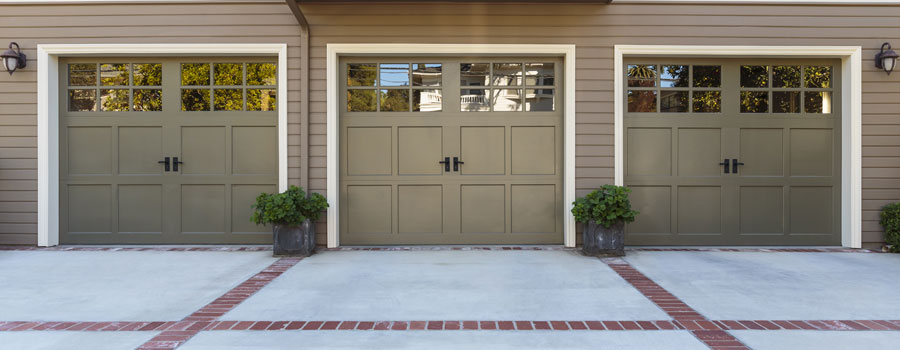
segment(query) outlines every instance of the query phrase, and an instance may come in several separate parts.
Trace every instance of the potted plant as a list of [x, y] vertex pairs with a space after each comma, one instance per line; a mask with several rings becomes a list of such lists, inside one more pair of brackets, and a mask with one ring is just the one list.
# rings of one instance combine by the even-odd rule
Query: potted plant
[[605, 185], [583, 197], [576, 200], [571, 211], [577, 221], [583, 223], [583, 253], [592, 256], [624, 256], [624, 233], [625, 223], [633, 222], [638, 212], [631, 209], [628, 194], [631, 190], [623, 186]]
[[290, 186], [286, 192], [273, 194], [263, 193], [258, 196], [255, 204], [251, 206], [254, 211], [250, 220], [258, 225], [272, 224], [273, 228], [273, 250], [275, 256], [310, 256], [315, 250], [315, 222], [328, 206], [327, 200], [321, 194], [313, 193], [309, 196], [300, 188], [296, 186]]
[[884, 230], [885, 235], [884, 239], [886, 243], [882, 250], [885, 252], [889, 252], [900, 253], [900, 203], [891, 203], [883, 207], [880, 216], [880, 223]]

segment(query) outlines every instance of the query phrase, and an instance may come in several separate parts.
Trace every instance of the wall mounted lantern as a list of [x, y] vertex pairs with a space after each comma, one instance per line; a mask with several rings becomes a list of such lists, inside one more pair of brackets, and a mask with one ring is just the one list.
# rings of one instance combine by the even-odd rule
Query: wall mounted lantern
[[882, 46], [880, 52], [876, 54], [875, 58], [875, 62], [876, 68], [880, 68], [884, 70], [888, 75], [890, 75], [895, 66], [896, 61], [899, 56], [896, 52], [891, 49], [890, 43], [885, 42]]
[[[6, 70], [7, 70], [11, 76], [17, 69], [26, 67], [26, 55], [20, 51], [19, 45], [15, 42], [11, 42], [9, 45], [9, 49], [5, 51], [1, 54], [3, 64]], [[13, 46], [15, 46], [15, 50], [13, 50]]]

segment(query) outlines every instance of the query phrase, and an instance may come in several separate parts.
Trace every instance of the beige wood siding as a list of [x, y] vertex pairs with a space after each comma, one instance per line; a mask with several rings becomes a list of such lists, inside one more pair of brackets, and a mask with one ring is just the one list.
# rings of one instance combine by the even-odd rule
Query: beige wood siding
[[325, 189], [325, 45], [329, 43], [468, 43], [577, 44], [576, 119], [576, 188], [579, 196], [603, 184], [613, 182], [613, 46], [617, 44], [726, 45], [858, 45], [864, 47], [863, 104], [863, 241], [867, 247], [878, 246], [883, 239], [878, 220], [879, 207], [900, 197], [900, 76], [889, 77], [873, 66], [871, 58], [884, 40], [900, 45], [900, 7], [880, 6], [821, 6], [646, 4], [593, 5], [589, 4], [472, 4], [446, 3], [425, 5], [395, 4], [362, 5], [358, 4], [302, 5], [311, 25], [311, 130], [311, 187], [319, 191]]
[[244, 3], [155, 4], [75, 5], [0, 5], [0, 40], [4, 48], [11, 41], [17, 41], [29, 58], [27, 69], [18, 71], [11, 77], [4, 72], [0, 77], [0, 244], [35, 244], [37, 227], [37, 187], [36, 68], [36, 48], [38, 44], [83, 43], [288, 43], [289, 177], [291, 184], [300, 184], [300, 70], [300, 30], [295, 18], [283, 1], [248, 1]]
[[[313, 4], [301, 6], [312, 25], [310, 75], [310, 189], [324, 193], [326, 185], [325, 108], [325, 44], [330, 43], [462, 43], [577, 44], [577, 195], [613, 180], [613, 45], [620, 44], [743, 45], [858, 45], [864, 47], [863, 84], [863, 241], [867, 247], [875, 246], [884, 239], [877, 221], [881, 205], [900, 199], [900, 88], [899, 75], [888, 76], [873, 66], [871, 59], [884, 40], [900, 46], [900, 7], [890, 6], [623, 4], [612, 5], [570, 4], [372, 4]], [[287, 6], [280, 2], [264, 3], [100, 5], [3, 5], [0, 9], [0, 45], [15, 39], [32, 58], [27, 69], [11, 77], [0, 73], [0, 170], [0, 243], [34, 243], [36, 227], [35, 48], [38, 43], [280, 42], [289, 43], [289, 175], [292, 183], [299, 183], [300, 95], [299, 29]], [[324, 242], [325, 226], [319, 223], [319, 242]]]

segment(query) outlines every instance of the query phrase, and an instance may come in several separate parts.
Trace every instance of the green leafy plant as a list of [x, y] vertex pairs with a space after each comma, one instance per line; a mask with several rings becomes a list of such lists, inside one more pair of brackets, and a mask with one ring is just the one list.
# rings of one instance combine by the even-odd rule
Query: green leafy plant
[[880, 223], [885, 232], [885, 242], [889, 245], [891, 245], [891, 252], [897, 253], [900, 252], [900, 203], [893, 203], [887, 205], [882, 208]]
[[574, 206], [571, 211], [577, 222], [587, 223], [593, 220], [604, 227], [609, 228], [620, 220], [627, 222], [633, 222], [638, 212], [631, 209], [630, 202], [628, 196], [631, 190], [623, 186], [605, 185], [600, 188], [590, 193], [584, 197], [576, 199]]
[[301, 225], [307, 218], [314, 222], [320, 217], [322, 212], [329, 206], [325, 197], [317, 193], [313, 193], [309, 196], [300, 188], [296, 186], [290, 186], [286, 192], [273, 194], [263, 193], [258, 196], [255, 204], [251, 205], [254, 211], [251, 217], [251, 221], [259, 225], [272, 224], [292, 226]]

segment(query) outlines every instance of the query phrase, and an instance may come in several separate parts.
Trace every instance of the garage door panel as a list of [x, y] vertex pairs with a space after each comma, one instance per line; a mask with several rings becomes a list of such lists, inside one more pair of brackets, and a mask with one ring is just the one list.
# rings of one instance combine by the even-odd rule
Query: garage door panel
[[834, 192], [832, 187], [800, 187], [796, 186], [790, 188], [790, 205], [791, 217], [790, 226], [792, 234], [825, 234], [832, 233], [834, 229], [832, 225], [834, 210], [833, 211]]
[[197, 175], [224, 175], [226, 170], [226, 127], [212, 126], [214, 127], [185, 127], [181, 128], [181, 160], [185, 162], [181, 169], [182, 174]]
[[462, 127], [460, 131], [460, 159], [466, 163], [460, 167], [459, 173], [465, 175], [501, 175], [505, 174], [506, 139], [504, 127]]
[[379, 185], [368, 186], [364, 185], [347, 186], [345, 202], [347, 203], [347, 233], [379, 233], [390, 234], [392, 231], [392, 187], [388, 185], [379, 186]]
[[226, 211], [226, 189], [225, 185], [182, 185], [181, 190], [181, 233], [225, 233]]
[[163, 197], [163, 185], [118, 185], [118, 231], [125, 233], [152, 233], [161, 234], [163, 231], [163, 208], [164, 204]]
[[678, 234], [722, 234], [722, 188], [718, 186], [680, 186], [677, 190], [677, 208]]
[[271, 150], [277, 150], [277, 127], [263, 127], [237, 126], [232, 128], [232, 140], [231, 144], [232, 156], [232, 174], [237, 175], [273, 175], [277, 174], [278, 162], [277, 153]]
[[437, 162], [443, 159], [443, 127], [398, 127], [398, 171], [399, 175], [439, 175], [443, 174], [443, 166]]
[[164, 168], [157, 162], [163, 159], [163, 136], [162, 127], [118, 127], [118, 162], [119, 174], [138, 175], [159, 175], [163, 174]]
[[69, 175], [104, 175], [112, 173], [112, 127], [70, 127], [67, 131], [68, 161], [67, 167]]
[[67, 185], [68, 233], [112, 233], [112, 185]]
[[833, 130], [829, 129], [792, 129], [790, 134], [791, 140], [790, 144], [791, 148], [790, 152], [791, 158], [791, 176], [832, 176], [833, 160]]
[[628, 234], [671, 234], [671, 211], [672, 213], [671, 187], [667, 186], [630, 186], [631, 190], [630, 199], [633, 209], [639, 212], [640, 218], [641, 219], [627, 225], [626, 229]]
[[502, 233], [506, 231], [506, 191], [504, 185], [462, 185], [460, 192], [460, 224], [462, 233]]
[[392, 143], [392, 131], [391, 127], [353, 127], [347, 129], [346, 135], [347, 155], [347, 174], [353, 176], [376, 175], [391, 175], [392, 171], [392, 159], [391, 155]]
[[402, 185], [398, 187], [398, 231], [401, 233], [439, 233], [443, 232], [443, 186], [439, 185]]
[[785, 217], [784, 213], [785, 193], [784, 188], [780, 186], [764, 187], [754, 187], [746, 186], [740, 188], [740, 234], [782, 234], [784, 230]]
[[521, 127], [513, 126], [511, 130], [511, 173], [514, 175], [548, 175], [555, 174], [556, 170], [556, 127]]
[[555, 210], [556, 196], [556, 185], [511, 185], [511, 229], [512, 233], [525, 233], [556, 232], [557, 211]]
[[626, 161], [628, 174], [635, 176], [666, 176], [671, 175], [672, 160], [671, 153], [672, 130], [668, 128], [629, 128], [627, 132], [628, 148]]
[[722, 133], [720, 129], [693, 129], [683, 128], [678, 130], [678, 175], [685, 177], [717, 177], [721, 176], [721, 167], [719, 164], [722, 158], [722, 145], [721, 143]]
[[739, 160], [745, 164], [739, 168], [739, 174], [744, 177], [751, 176], [762, 176], [779, 177], [784, 176], [784, 164], [783, 129], [751, 129], [745, 128], [740, 131], [740, 153]]
[[253, 212], [251, 207], [255, 202], [256, 197], [261, 193], [273, 193], [277, 191], [277, 185], [232, 185], [231, 190], [231, 201], [232, 205], [231, 216], [231, 231], [234, 233], [271, 233], [271, 225], [257, 225], [249, 220]]

